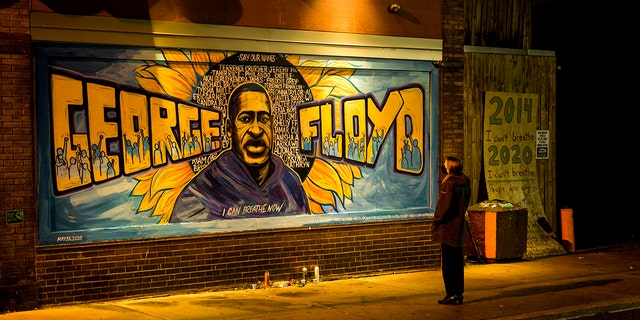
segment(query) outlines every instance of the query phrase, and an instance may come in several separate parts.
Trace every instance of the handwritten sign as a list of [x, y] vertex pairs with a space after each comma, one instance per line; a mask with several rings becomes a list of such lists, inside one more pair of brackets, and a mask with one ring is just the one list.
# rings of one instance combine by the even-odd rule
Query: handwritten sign
[[485, 99], [484, 142], [484, 155], [485, 175], [489, 198], [509, 201], [524, 206], [530, 211], [534, 208], [540, 207], [539, 194], [537, 186], [535, 158], [534, 156], [536, 123], [538, 108], [538, 96], [534, 94], [526, 94], [495, 92], [486, 92]]
[[527, 231], [527, 249], [524, 258], [534, 258], [562, 252], [562, 247], [552, 240], [536, 222], [538, 218], [545, 216], [537, 180], [536, 161], [540, 155], [537, 148], [545, 140], [536, 129], [537, 114], [539, 108], [538, 96], [534, 94], [527, 94], [496, 92], [486, 92], [485, 99], [484, 135], [483, 140], [485, 176], [488, 195], [489, 199], [498, 199], [511, 202], [527, 209], [528, 222]]

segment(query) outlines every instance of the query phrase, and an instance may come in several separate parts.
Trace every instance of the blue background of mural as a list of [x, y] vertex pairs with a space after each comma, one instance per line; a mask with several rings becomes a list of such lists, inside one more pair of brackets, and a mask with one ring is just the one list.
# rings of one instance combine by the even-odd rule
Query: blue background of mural
[[142, 198], [129, 196], [136, 182], [133, 178], [125, 177], [68, 195], [57, 197], [53, 196], [51, 176], [51, 145], [49, 75], [49, 66], [55, 66], [89, 76], [138, 87], [133, 71], [145, 61], [164, 63], [160, 50], [149, 48], [127, 48], [41, 44], [36, 51], [37, 121], [40, 239], [41, 244], [63, 244], [109, 240], [124, 240], [153, 237], [278, 228], [308, 227], [326, 224], [425, 218], [431, 217], [437, 195], [437, 91], [437, 72], [431, 62], [421, 61], [327, 57], [312, 57], [316, 59], [347, 61], [359, 66], [350, 79], [361, 93], [371, 92], [378, 101], [382, 100], [388, 88], [409, 83], [418, 83], [425, 87], [426, 145], [424, 156], [425, 170], [418, 176], [403, 175], [393, 172], [394, 156], [391, 144], [387, 143], [382, 147], [375, 168], [361, 167], [363, 177], [355, 182], [353, 190], [353, 199], [341, 204], [336, 212], [289, 217], [251, 218], [231, 221], [225, 220], [197, 223], [171, 224], [158, 224], [159, 217], [135, 212]]

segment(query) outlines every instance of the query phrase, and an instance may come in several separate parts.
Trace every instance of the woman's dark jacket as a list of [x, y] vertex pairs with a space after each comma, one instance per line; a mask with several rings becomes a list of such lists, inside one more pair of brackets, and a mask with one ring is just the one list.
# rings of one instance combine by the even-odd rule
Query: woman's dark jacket
[[470, 181], [468, 177], [461, 173], [457, 173], [459, 174], [446, 176], [441, 184], [435, 211], [432, 232], [432, 240], [453, 247], [463, 247], [466, 233], [465, 215], [470, 199]]

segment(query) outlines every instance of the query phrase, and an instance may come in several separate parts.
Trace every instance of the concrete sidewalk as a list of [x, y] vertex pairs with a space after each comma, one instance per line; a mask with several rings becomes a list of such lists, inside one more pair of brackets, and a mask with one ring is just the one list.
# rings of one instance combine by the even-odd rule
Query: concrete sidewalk
[[538, 259], [481, 264], [469, 262], [465, 270], [465, 293], [464, 304], [460, 306], [440, 305], [436, 301], [444, 296], [440, 270], [432, 270], [310, 283], [305, 286], [261, 289], [248, 289], [162, 296], [73, 305], [47, 307], [39, 310], [0, 314], [0, 320], [108, 319], [133, 319], [137, 320], [158, 319], [300, 319], [329, 320], [396, 319], [400, 320], [421, 319], [629, 319], [640, 316], [640, 243], [628, 243], [581, 251], [559, 256], [546, 257]]

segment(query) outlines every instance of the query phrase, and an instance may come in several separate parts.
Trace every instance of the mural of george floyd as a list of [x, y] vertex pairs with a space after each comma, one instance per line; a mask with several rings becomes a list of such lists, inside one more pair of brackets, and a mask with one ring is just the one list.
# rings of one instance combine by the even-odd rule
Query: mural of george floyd
[[[277, 228], [428, 217], [429, 207], [433, 207], [433, 179], [437, 163], [422, 160], [433, 158], [434, 116], [428, 82], [435, 71], [431, 62], [393, 61], [334, 58], [321, 63], [320, 57], [269, 53], [109, 47], [41, 44], [38, 48], [37, 60], [40, 168], [39, 190], [40, 204], [40, 244], [57, 244]], [[261, 182], [250, 173], [260, 167], [272, 166]], [[258, 95], [240, 93], [234, 95], [239, 86]], [[395, 194], [409, 185], [413, 192]], [[399, 213], [399, 206], [409, 206]]]
[[628, 186], [634, 182], [632, 169], [626, 164], [630, 151], [625, 145], [633, 125], [624, 123], [633, 119], [625, 114], [630, 98], [624, 83], [615, 80], [615, 76], [625, 69], [623, 61], [633, 61], [619, 39], [627, 31], [615, 21], [623, 21], [620, 8], [594, 7], [577, 7], [564, 1], [538, 1], [533, 8], [533, 47], [537, 49], [552, 50], [557, 54], [557, 198], [558, 210], [568, 207], [573, 209], [576, 249], [610, 245], [623, 242], [638, 240], [636, 204], [632, 193], [635, 188]]

